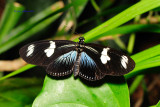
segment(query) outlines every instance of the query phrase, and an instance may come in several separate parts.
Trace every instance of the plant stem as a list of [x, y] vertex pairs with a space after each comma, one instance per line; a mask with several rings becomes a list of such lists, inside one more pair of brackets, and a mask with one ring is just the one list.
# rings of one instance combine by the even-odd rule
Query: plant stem
[[95, 1], [96, 0], [91, 0], [91, 3], [95, 10], [99, 13], [100, 12], [100, 8], [99, 7]]
[[132, 95], [135, 91], [143, 79], [144, 77], [144, 75], [141, 75], [137, 76], [131, 85], [129, 89], [130, 95]]

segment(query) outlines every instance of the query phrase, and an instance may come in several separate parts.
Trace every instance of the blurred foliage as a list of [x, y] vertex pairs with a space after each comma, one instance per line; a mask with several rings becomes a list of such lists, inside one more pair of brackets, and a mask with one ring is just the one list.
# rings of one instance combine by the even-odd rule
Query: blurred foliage
[[[74, 36], [78, 30], [85, 38], [85, 42], [102, 41], [105, 46], [109, 40], [104, 38], [112, 36], [113, 41], [123, 50], [129, 52], [127, 53], [132, 54], [134, 48], [136, 33], [139, 32], [143, 32], [160, 33], [160, 23], [159, 25], [160, 18], [159, 14], [160, 8], [160, 0], [140, 0], [139, 2], [135, 2], [127, 0], [118, 1], [112, 0], [103, 0], [99, 1], [91, 0], [69, 0], [65, 1], [49, 0], [48, 1], [40, 0], [33, 1], [31, 0], [25, 1], [7, 0], [3, 14], [0, 21], [0, 54], [4, 54], [17, 46], [21, 47], [25, 43], [36, 40], [52, 38], [60, 38], [62, 37], [69, 40], [75, 37], [74, 41], [78, 40], [77, 36]], [[42, 81], [40, 78], [17, 78], [19, 77], [10, 78], [28, 70], [36, 66], [30, 64], [23, 67], [0, 78], [0, 106], [13, 107], [27, 107], [33, 105], [33, 107], [65, 106], [73, 107], [78, 106], [98, 106], [105, 107], [107, 106], [130, 107], [130, 97], [135, 91], [144, 78], [144, 74], [147, 74], [146, 69], [149, 69], [160, 66], [160, 44], [130, 56], [136, 61], [136, 66], [134, 70], [123, 77], [107, 77], [99, 82], [87, 82], [80, 79], [75, 80], [72, 76], [65, 79], [54, 79], [47, 76], [46, 77], [41, 91]], [[131, 77], [136, 77], [129, 89], [126, 81]], [[128, 44], [120, 37], [126, 34], [130, 35], [128, 40]], [[154, 73], [151, 69], [150, 73]], [[157, 21], [152, 22], [153, 19]], [[160, 103], [157, 103], [156, 107]]]
[[40, 91], [42, 87], [42, 80], [37, 78], [12, 78], [8, 79], [4, 81], [0, 81], [0, 87], [1, 85], [0, 92], [1, 92], [0, 95], [0, 106], [3, 107], [20, 107], [29, 106], [29, 105], [31, 106], [34, 99]]

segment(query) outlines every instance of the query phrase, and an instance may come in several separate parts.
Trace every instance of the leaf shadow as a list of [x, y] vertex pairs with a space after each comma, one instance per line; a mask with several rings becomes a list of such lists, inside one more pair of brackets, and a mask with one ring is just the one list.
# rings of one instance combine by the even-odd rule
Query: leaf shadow
[[46, 75], [52, 79], [59, 80], [64, 80], [70, 78], [71, 78], [72, 74], [67, 75], [63, 76], [52, 76], [48, 74]]
[[46, 75], [52, 79], [59, 80], [64, 80], [70, 78], [74, 78], [75, 81], [79, 81], [78, 80], [83, 84], [90, 87], [98, 87], [103, 86], [101, 85], [108, 83], [115, 84], [119, 85], [117, 84], [124, 84], [125, 83], [125, 79], [124, 76], [105, 76], [103, 79], [95, 81], [89, 81], [79, 77], [75, 77], [71, 74], [64, 76], [59, 77], [55, 76], [52, 76], [48, 74]]

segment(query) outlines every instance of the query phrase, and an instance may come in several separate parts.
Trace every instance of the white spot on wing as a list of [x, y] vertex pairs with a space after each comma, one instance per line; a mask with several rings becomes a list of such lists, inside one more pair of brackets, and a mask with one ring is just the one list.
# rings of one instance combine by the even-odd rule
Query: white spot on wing
[[50, 42], [50, 46], [46, 49], [43, 51], [45, 52], [47, 57], [49, 57], [53, 54], [56, 47], [55, 42], [51, 41]]
[[34, 51], [34, 46], [35, 48], [34, 44], [30, 44], [32, 45], [29, 45], [27, 51], [27, 56], [26, 54], [27, 57], [31, 55], [32, 55], [32, 54]]
[[124, 68], [127, 69], [128, 59], [127, 57], [123, 55], [121, 59], [121, 63]]
[[101, 57], [100, 58], [102, 63], [105, 64], [107, 63], [108, 60], [109, 62], [110, 58], [108, 55], [109, 48], [104, 48], [101, 54]]

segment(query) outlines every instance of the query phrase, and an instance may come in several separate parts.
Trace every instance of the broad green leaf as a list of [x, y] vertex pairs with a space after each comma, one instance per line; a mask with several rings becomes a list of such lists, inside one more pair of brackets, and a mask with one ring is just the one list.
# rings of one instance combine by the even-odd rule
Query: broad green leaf
[[[73, 107], [77, 106], [84, 107], [113, 107], [111, 106], [118, 107], [129, 107], [130, 105], [128, 88], [126, 82], [124, 82], [124, 78], [119, 77], [119, 78], [116, 82], [118, 83], [113, 82], [115, 78], [108, 78], [111, 79], [107, 82], [102, 83], [100, 86], [91, 86], [87, 85], [78, 79], [74, 79], [74, 77], [72, 76], [63, 80], [56, 80], [46, 76], [44, 83], [43, 88], [41, 92], [35, 100], [33, 104], [33, 107]], [[97, 83], [95, 82], [91, 83], [95, 85]], [[110, 81], [113, 80], [112, 82]]]
[[37, 78], [10, 78], [12, 79], [8, 79], [4, 81], [0, 81], [0, 107], [22, 107], [31, 105], [33, 101], [37, 95], [40, 91], [42, 83], [42, 80]]

